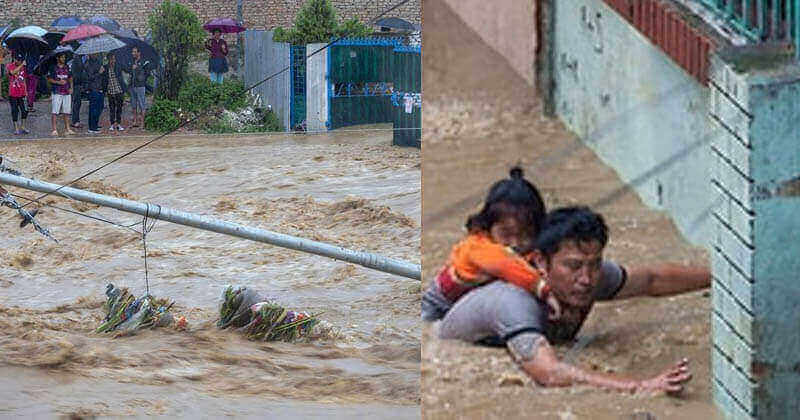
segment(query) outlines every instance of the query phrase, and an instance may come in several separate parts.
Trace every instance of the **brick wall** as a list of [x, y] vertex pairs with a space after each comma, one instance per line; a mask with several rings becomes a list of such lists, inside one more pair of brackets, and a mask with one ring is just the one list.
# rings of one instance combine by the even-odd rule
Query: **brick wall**
[[[162, 1], [154, 0], [0, 0], [0, 8], [3, 12], [3, 22], [19, 17], [24, 23], [41, 26], [47, 29], [51, 22], [59, 16], [76, 14], [83, 17], [87, 17], [100, 14], [116, 19], [121, 25], [135, 30], [141, 34], [146, 33], [147, 18], [149, 14]], [[272, 29], [279, 26], [287, 27], [291, 25], [304, 0], [243, 0], [243, 11], [245, 26], [252, 29]], [[332, 0], [340, 20], [357, 16], [362, 22], [367, 22], [396, 3], [396, 0]], [[236, 18], [236, 0], [180, 0], [179, 2], [194, 10], [202, 22], [217, 17], [227, 17]], [[386, 17], [400, 17], [413, 23], [421, 24], [421, 0], [412, 0], [390, 13]]]

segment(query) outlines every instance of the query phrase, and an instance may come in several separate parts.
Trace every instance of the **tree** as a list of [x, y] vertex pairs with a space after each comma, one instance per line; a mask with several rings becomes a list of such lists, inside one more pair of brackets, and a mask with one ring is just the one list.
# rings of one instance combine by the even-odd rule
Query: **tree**
[[302, 7], [295, 18], [293, 27], [286, 29], [280, 27], [275, 29], [274, 40], [278, 42], [286, 42], [296, 45], [301, 45], [312, 43], [329, 42], [332, 38], [341, 36], [354, 37], [360, 37], [367, 36], [372, 32], [368, 26], [363, 24], [356, 18], [349, 19], [342, 24], [338, 24], [334, 7], [329, 0], [309, 0]]
[[148, 17], [148, 26], [152, 33], [153, 46], [158, 50], [164, 63], [164, 71], [158, 86], [157, 96], [173, 100], [177, 99], [178, 93], [187, 76], [190, 57], [202, 51], [206, 35], [198, 18], [192, 11], [182, 4], [171, 1], [165, 1]]

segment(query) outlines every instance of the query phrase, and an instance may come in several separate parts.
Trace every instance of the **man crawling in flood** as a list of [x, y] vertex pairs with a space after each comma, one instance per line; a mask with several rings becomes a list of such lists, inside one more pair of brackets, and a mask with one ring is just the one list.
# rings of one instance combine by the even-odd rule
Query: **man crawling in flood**
[[[525, 372], [541, 386], [554, 387], [583, 384], [627, 392], [653, 392], [680, 393], [692, 377], [688, 360], [684, 358], [652, 378], [640, 379], [585, 370], [559, 360], [551, 345], [573, 341], [595, 302], [639, 296], [666, 296], [707, 287], [710, 283], [710, 273], [706, 269], [669, 266], [626, 269], [603, 259], [603, 251], [608, 241], [608, 229], [602, 216], [585, 207], [566, 207], [548, 213], [532, 243], [533, 250], [527, 256], [532, 265], [542, 270], [550, 290], [560, 303], [560, 316], [554, 317], [548, 304], [529, 291], [507, 281], [495, 281], [472, 289], [447, 308], [431, 311], [436, 289], [434, 284], [423, 299], [423, 315], [427, 320], [442, 319], [437, 331], [440, 338], [506, 346], [513, 357]], [[437, 313], [442, 315], [433, 317], [426, 314]]]

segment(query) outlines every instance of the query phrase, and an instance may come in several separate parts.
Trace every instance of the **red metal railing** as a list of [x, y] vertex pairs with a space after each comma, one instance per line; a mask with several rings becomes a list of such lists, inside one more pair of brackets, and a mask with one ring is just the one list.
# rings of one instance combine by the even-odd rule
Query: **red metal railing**
[[654, 44], [703, 85], [707, 85], [709, 61], [709, 56], [717, 46], [715, 42], [700, 30], [690, 25], [679, 12], [669, 5], [659, 0], [603, 0], [611, 7]]

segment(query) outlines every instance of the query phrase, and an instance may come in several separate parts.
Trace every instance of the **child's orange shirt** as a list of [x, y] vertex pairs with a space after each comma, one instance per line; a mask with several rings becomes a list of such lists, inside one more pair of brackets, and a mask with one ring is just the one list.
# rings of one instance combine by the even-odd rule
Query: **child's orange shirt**
[[437, 277], [437, 281], [444, 295], [453, 302], [473, 287], [495, 280], [502, 280], [516, 285], [544, 299], [549, 292], [549, 288], [543, 278], [542, 273], [532, 266], [526, 260], [511, 249], [495, 242], [486, 233], [477, 233], [469, 235], [463, 240], [454, 246], [447, 264]]

